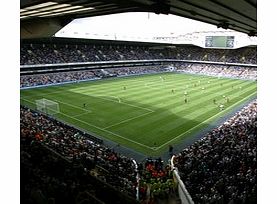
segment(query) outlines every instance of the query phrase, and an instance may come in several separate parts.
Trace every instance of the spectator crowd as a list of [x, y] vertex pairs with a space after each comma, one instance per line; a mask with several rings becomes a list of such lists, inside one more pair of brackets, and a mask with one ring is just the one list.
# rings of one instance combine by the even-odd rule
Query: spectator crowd
[[[41, 85], [57, 84], [58, 83], [73, 82], [83, 80], [88, 80], [99, 79], [108, 77], [125, 76], [138, 74], [155, 73], [165, 72], [169, 70], [165, 65], [155, 66], [126, 68], [100, 69], [81, 71], [54, 73], [43, 74], [29, 75], [22, 75], [20, 78], [20, 87], [29, 87]], [[226, 77], [246, 79], [255, 80], [257, 79], [257, 69], [252, 67], [240, 67], [234, 66], [216, 65], [196, 64], [192, 64], [187, 63], [183, 64], [175, 64], [174, 67], [177, 67], [176, 71], [197, 74], [207, 75], [221, 77]]]
[[[97, 192], [97, 188], [101, 188], [98, 183], [92, 180], [88, 173], [84, 171], [82, 165], [77, 164], [73, 165], [67, 162], [42, 146], [40, 142], [30, 138], [22, 137], [20, 150], [21, 152], [21, 162], [20, 160], [21, 168], [21, 194], [20, 203], [27, 204], [51, 204], [66, 203], [70, 204], [93, 203], [102, 203], [98, 200], [104, 200], [101, 193]], [[106, 199], [106, 203], [113, 203]]]
[[28, 75], [24, 75], [20, 77], [20, 87], [29, 87], [41, 85], [57, 84], [58, 83], [71, 82], [83, 80], [88, 80], [99, 79], [114, 76], [112, 77], [119, 76], [124, 76], [138, 74], [154, 73], [167, 71], [165, 67], [166, 66], [152, 66], [151, 67], [147, 67], [125, 68], [120, 68], [108, 69], [102, 70], [104, 69], [99, 69], [83, 71], [66, 72], [52, 73], [44, 74]]
[[118, 154], [111, 149], [100, 144], [98, 139], [91, 137], [89, 137], [84, 133], [74, 128], [39, 113], [21, 106], [20, 112], [21, 116], [20, 118], [21, 132], [21, 140], [35, 141], [51, 149], [63, 157], [65, 160], [76, 163], [76, 162], [80, 163], [89, 171], [93, 169], [97, 166], [106, 173], [101, 175], [99, 178], [115, 187], [120, 191], [130, 195], [130, 196], [135, 197], [136, 193], [137, 180], [136, 179], [136, 170], [135, 165], [132, 159]]
[[257, 68], [255, 67], [251, 67], [231, 66], [227, 65], [203, 64], [197, 64], [185, 63], [178, 66], [176, 66], [178, 71], [195, 74], [208, 75], [210, 76], [223, 77], [238, 78], [243, 79], [256, 80], [257, 78]]
[[95, 79], [99, 78], [99, 70], [94, 70], [96, 71], [82, 71], [68, 72], [52, 73], [44, 74], [28, 75], [24, 75], [20, 77], [20, 87], [26, 87], [42, 85], [53, 84], [61, 83], [66, 82], [81, 80]]
[[175, 157], [174, 162], [185, 185], [195, 203], [256, 203], [257, 195], [257, 102], [255, 100], [222, 125], [214, 129], [201, 139], [189, 147], [185, 149]]
[[41, 64], [53, 64], [57, 63], [80, 62], [108, 61], [127, 60], [173, 59], [186, 60], [209, 61], [253, 64], [257, 64], [257, 47], [246, 47], [233, 50], [231, 49], [206, 49], [194, 46], [178, 46], [173, 48], [171, 47], [156, 47], [137, 45], [109, 45], [87, 44], [78, 44], [74, 45], [62, 44], [22, 44], [20, 52], [21, 59], [20, 60], [20, 64], [24, 65]]

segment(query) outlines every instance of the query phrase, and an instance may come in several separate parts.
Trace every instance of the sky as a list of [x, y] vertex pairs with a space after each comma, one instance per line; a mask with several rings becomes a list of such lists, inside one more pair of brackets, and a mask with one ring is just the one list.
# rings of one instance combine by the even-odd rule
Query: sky
[[161, 38], [157, 39], [157, 37], [176, 37], [180, 35], [184, 35], [190, 33], [205, 31], [229, 31], [234, 33], [228, 33], [228, 35], [239, 36], [240, 40], [236, 40], [235, 47], [245, 46], [251, 44], [255, 44], [256, 42], [251, 41], [247, 35], [235, 31], [218, 28], [214, 25], [201, 22], [170, 14], [170, 15], [141, 12], [131, 12], [129, 13], [123, 13], [77, 19], [74, 20], [59, 31], [54, 35], [57, 37], [85, 38], [92, 39], [120, 40], [127, 41], [132, 41], [155, 42], [163, 43], [163, 42], [176, 44], [180, 43], [187, 44], [193, 44], [199, 46], [204, 47], [204, 35], [199, 35], [195, 38], [192, 39], [188, 38], [182, 38], [166, 40]]
[[[147, 37], [168, 36], [173, 35], [184, 34], [197, 31], [204, 31], [225, 30], [223, 29], [217, 29], [217, 27], [213, 25], [177, 16], [169, 14], [169, 15], [149, 13], [137, 12], [139, 13], [129, 13], [115, 14], [103, 16], [85, 18], [81, 19], [77, 19], [71, 22], [71, 23], [61, 30], [65, 33], [79, 30], [78, 33], [93, 33], [113, 35], [115, 34], [119, 35], [134, 36]], [[59, 35], [60, 31], [57, 35]]]

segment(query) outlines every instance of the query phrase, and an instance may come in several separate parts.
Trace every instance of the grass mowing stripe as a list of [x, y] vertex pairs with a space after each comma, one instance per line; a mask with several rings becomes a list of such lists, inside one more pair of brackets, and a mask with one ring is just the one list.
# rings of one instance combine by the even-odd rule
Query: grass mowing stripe
[[[205, 100], [204, 102], [198, 97], [196, 98], [200, 99], [195, 101], [200, 101], [200, 103], [195, 104], [195, 102], [194, 100], [193, 106], [190, 107], [189, 110], [195, 109], [195, 106], [201, 106], [201, 107], [206, 104]], [[181, 105], [184, 103], [177, 101], [178, 102], [174, 101], [173, 100], [173, 104], [170, 106], [174, 106], [170, 108], [171, 107], [167, 106], [168, 109], [173, 109], [171, 110], [178, 108], [181, 103]], [[161, 122], [160, 116], [161, 118], [161, 112], [158, 113], [160, 114], [156, 114], [151, 117], [153, 120], [156, 116], [155, 122], [159, 124], [163, 124]], [[163, 119], [165, 121], [163, 125], [166, 125], [168, 122], [167, 115], [164, 115]], [[149, 121], [152, 121], [148, 119], [146, 122], [146, 124], [147, 122], [149, 127], [154, 125], [156, 124]], [[193, 116], [196, 117], [195, 115], [196, 115], [196, 112], [199, 112], [199, 110], [190, 113], [192, 117]], [[203, 113], [199, 114], [197, 114], [198, 115], [203, 115]], [[176, 122], [172, 120], [171, 123], [172, 123]], [[187, 111], [188, 110], [184, 110], [186, 114]], [[200, 112], [202, 112], [204, 111], [202, 110], [200, 110]], [[187, 113], [186, 116], [189, 116]], [[212, 95], [211, 100], [213, 97]], [[164, 111], [166, 111], [165, 109]], [[145, 125], [144, 127], [146, 127]], [[173, 108], [174, 107], [176, 108]], [[216, 108], [217, 110], [217, 107]]]
[[[183, 106], [178, 106], [175, 102], [174, 109], [172, 107], [171, 110], [175, 110], [178, 112], [173, 112], [174, 114], [179, 116], [178, 118], [174, 117], [172, 119], [171, 115], [167, 115], [168, 113], [164, 111], [164, 114], [159, 112], [159, 114], [155, 115], [152, 116], [154, 117], [149, 118], [145, 124], [144, 128], [147, 128], [153, 126], [160, 126], [164, 128], [168, 127], [170, 130], [170, 124], [175, 124], [172, 126], [177, 126], [179, 120], [180, 122], [185, 118], [192, 120], [195, 120], [197, 117], [202, 116], [201, 119], [205, 119], [206, 111], [212, 111], [219, 110], [218, 106], [214, 107], [213, 109], [209, 109], [204, 106], [207, 102], [202, 100], [198, 100], [199, 102], [197, 103], [194, 101], [192, 106], [186, 109], [185, 110]], [[150, 134], [151, 132], [155, 132], [154, 128], [152, 128], [152, 130], [148, 133]], [[182, 104], [186, 107], [187, 104]], [[163, 115], [163, 118], [160, 117]], [[179, 111], [176, 110], [180, 109], [179, 110]], [[203, 108], [198, 108], [201, 107]]]
[[[136, 94], [141, 96], [142, 95], [141, 92], [136, 92]], [[157, 97], [155, 97], [155, 99], [160, 99]], [[145, 94], [146, 96], [147, 98], [147, 94]], [[127, 96], [130, 97], [130, 95]], [[157, 94], [159, 94], [158, 92]], [[123, 98], [122, 96], [121, 98]], [[220, 88], [219, 87], [219, 89], [220, 89]], [[201, 93], [200, 92], [200, 94], [201, 94]], [[154, 98], [154, 95], [153, 96]], [[155, 101], [155, 103], [156, 103], [156, 102]]]
[[[141, 95], [141, 92], [139, 91], [133, 91], [132, 95]], [[108, 91], [104, 89], [105, 90], [101, 89], [102, 91], [100, 93], [104, 92], [105, 93]], [[139, 84], [138, 88], [141, 90], [141, 86]], [[148, 90], [145, 90], [144, 93], [148, 92]], [[230, 80], [233, 81], [238, 81], [236, 80]], [[96, 93], [99, 93], [97, 90]], [[107, 90], [110, 91], [110, 90], [111, 89]], [[122, 92], [123, 91], [119, 92], [122, 93]], [[129, 97], [131, 96], [129, 95], [128, 95]], [[217, 80], [219, 79], [214, 79]]]
[[[112, 87], [108, 87], [108, 89], [109, 91], [118, 90], [118, 86], [120, 86], [121, 93], [122, 91], [122, 87], [124, 86], [123, 84], [115, 85], [114, 83]], [[141, 84], [134, 85], [134, 86], [131, 84], [132, 85], [128, 84], [128, 89], [129, 87], [134, 88], [134, 87], [137, 88], [141, 89]], [[103, 93], [103, 92], [105, 93], [106, 92], [105, 87], [102, 86], [99, 92], [97, 90], [97, 93]], [[76, 90], [81, 90], [83, 89], [87, 91], [87, 87], [81, 88], [83, 87], [79, 88]], [[175, 81], [171, 80], [173, 81], [169, 83], [175, 83], [179, 81], [177, 80], [173, 80]], [[160, 82], [160, 80], [156, 80], [155, 82], [152, 81], [151, 83]], [[183, 83], [184, 83], [184, 80], [182, 79], [178, 80]], [[143, 80], [137, 80], [140, 82]], [[98, 87], [93, 87], [96, 88]], [[155, 77], [157, 77], [156, 75]], [[168, 83], [167, 81], [166, 83]]]
[[[157, 115], [152, 115], [152, 119], [147, 120], [147, 124], [148, 123], [155, 120], [155, 116], [157, 118], [161, 117], [158, 115], [166, 114], [167, 114], [167, 110], [169, 109], [173, 111], [174, 110], [178, 110], [179, 107], [179, 109], [183, 106], [188, 107], [188, 109], [183, 110], [184, 114], [187, 114], [187, 112], [192, 112], [196, 108], [205, 106], [207, 103], [207, 101], [206, 100], [203, 101], [202, 97], [200, 97], [201, 93], [200, 94], [196, 94], [196, 96], [190, 99], [188, 99], [193, 101], [193, 103], [185, 104], [184, 103], [182, 100], [173, 100], [165, 106], [164, 105], [163, 110], [159, 110], [159, 114]], [[212, 104], [212, 98], [213, 100], [214, 96], [209, 94], [206, 94], [205, 96], [205, 100], [209, 95], [211, 102]], [[163, 100], [167, 101], [166, 100], [172, 97], [170, 96], [171, 97], [167, 97]], [[216, 94], [214, 92], [219, 90], [217, 89], [210, 94]], [[157, 103], [156, 99], [154, 103]], [[154, 97], [155, 99], [157, 98], [155, 97]], [[167, 115], [163, 115], [165, 116]]]
[[86, 114], [90, 114], [92, 112], [90, 111], [91, 112], [82, 113], [72, 116], [73, 117], [78, 117], [82, 116]]
[[[167, 97], [166, 97], [159, 92], [155, 92], [157, 93], [151, 93], [151, 99], [149, 100], [152, 100], [152, 98], [155, 98], [156, 101], [153, 101], [154, 104], [156, 104], [159, 99], [163, 99], [164, 100], [171, 97], [173, 95], [171, 94], [167, 95]], [[143, 90], [144, 95], [140, 90], [140, 92], [138, 92], [132, 93], [132, 98], [135, 95], [139, 96], [141, 100], [142, 99], [145, 103], [146, 102], [150, 99], [149, 98], [147, 94], [149, 91], [150, 90]], [[197, 90], [193, 89], [191, 90], [197, 92], [198, 92], [198, 87]], [[167, 90], [162, 90], [161, 88], [161, 91], [163, 91], [167, 92]], [[219, 87], [218, 90], [223, 89]], [[199, 93], [200, 96], [203, 93]], [[146, 96], [142, 97], [140, 96], [145, 95]], [[129, 97], [131, 96], [129, 95], [128, 95]], [[181, 93], [180, 95], [182, 95]]]
[[[63, 91], [54, 91], [47, 93], [35, 94], [36, 98], [38, 96], [44, 97], [49, 95], [53, 95], [61, 93], [64, 93], [64, 89]], [[30, 96], [26, 96], [23, 98], [31, 98], [35, 96], [32, 95]], [[43, 90], [39, 91], [42, 92], [42, 91]]]
[[[148, 135], [152, 135], [152, 136], [156, 134], [157, 132], [155, 126], [160, 127], [159, 130], [164, 129], [168, 129], [169, 132], [171, 128], [169, 128], [170, 123], [173, 123], [175, 127], [176, 126], [184, 126], [184, 121], [178, 120], [182, 122], [181, 123], [176, 121], [171, 120], [171, 115], [168, 116], [164, 115], [165, 116], [161, 118], [161, 117], [158, 113], [156, 122], [154, 123], [149, 122], [149, 120], [147, 120], [147, 125], [143, 127], [144, 130], [148, 130], [147, 133]], [[195, 116], [195, 112], [194, 115], [194, 117], [192, 117], [193, 114], [191, 114], [191, 121], [193, 118], [197, 117], [202, 119], [207, 118], [204, 116], [208, 114], [206, 113], [201, 110], [202, 111], [198, 111], [202, 114], [197, 114], [197, 116]], [[217, 107], [209, 112], [214, 112], [215, 109], [217, 110], [219, 108]], [[244, 99], [245, 98], [241, 99], [244, 100]], [[247, 95], [246, 97], [248, 97]], [[219, 111], [215, 111], [217, 112]], [[163, 121], [165, 122], [162, 122]], [[154, 134], [151, 134], [152, 133]]]
[[239, 104], [243, 101], [252, 96], [256, 94], [256, 93], [256, 92], [249, 95], [241, 100], [237, 102], [231, 106], [227, 108], [223, 111], [216, 114], [209, 118], [204, 121], [203, 121], [197, 125], [183, 133], [170, 140], [157, 148], [158, 149], [159, 149], [168, 144], [176, 139], [177, 139], [182, 136], [188, 132], [189, 132], [199, 126], [202, 125], [202, 124], [207, 122], [221, 114], [225, 112], [227, 112], [227, 110], [229, 110]]
[[154, 113], [152, 112], [147, 112], [149, 113], [145, 113], [141, 115], [130, 118], [122, 121], [115, 124], [113, 124], [102, 129], [106, 129], [119, 125], [130, 121], [141, 117], [147, 115], [151, 113]]
[[101, 96], [92, 95], [93, 97], [100, 98], [104, 100], [112, 101], [118, 103], [123, 104], [134, 107], [145, 110], [149, 111], [154, 112], [153, 110], [146, 108], [138, 106], [131, 104], [121, 101], [122, 102], [112, 100], [110, 99], [105, 98]]

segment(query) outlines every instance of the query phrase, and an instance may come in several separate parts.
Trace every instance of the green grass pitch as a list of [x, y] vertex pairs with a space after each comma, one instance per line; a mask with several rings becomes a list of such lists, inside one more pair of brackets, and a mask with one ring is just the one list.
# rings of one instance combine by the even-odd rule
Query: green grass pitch
[[[50, 87], [21, 90], [21, 104], [35, 109], [35, 100], [45, 98], [59, 103], [61, 113], [55, 114], [58, 119], [74, 125], [82, 129], [97, 135], [101, 138], [106, 138], [149, 156], [157, 156], [168, 150], [169, 144], [173, 145], [190, 136], [205, 127], [211, 122], [231, 111], [238, 105], [250, 98], [256, 95], [257, 87], [256, 81], [252, 81], [196, 75], [173, 73], [165, 73], [161, 74], [156, 74], [137, 76], [85, 82]], [[224, 104], [224, 110], [220, 110], [219, 105]], [[86, 107], [82, 106], [85, 102]]]

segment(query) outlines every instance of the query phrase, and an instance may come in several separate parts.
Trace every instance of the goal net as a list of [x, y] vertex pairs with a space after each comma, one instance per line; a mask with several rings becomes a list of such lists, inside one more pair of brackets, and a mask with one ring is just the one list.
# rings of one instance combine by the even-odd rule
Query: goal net
[[43, 99], [36, 100], [36, 107], [38, 111], [43, 112], [47, 114], [54, 115], [52, 114], [56, 114], [60, 112], [59, 105], [57, 102], [43, 98]]

